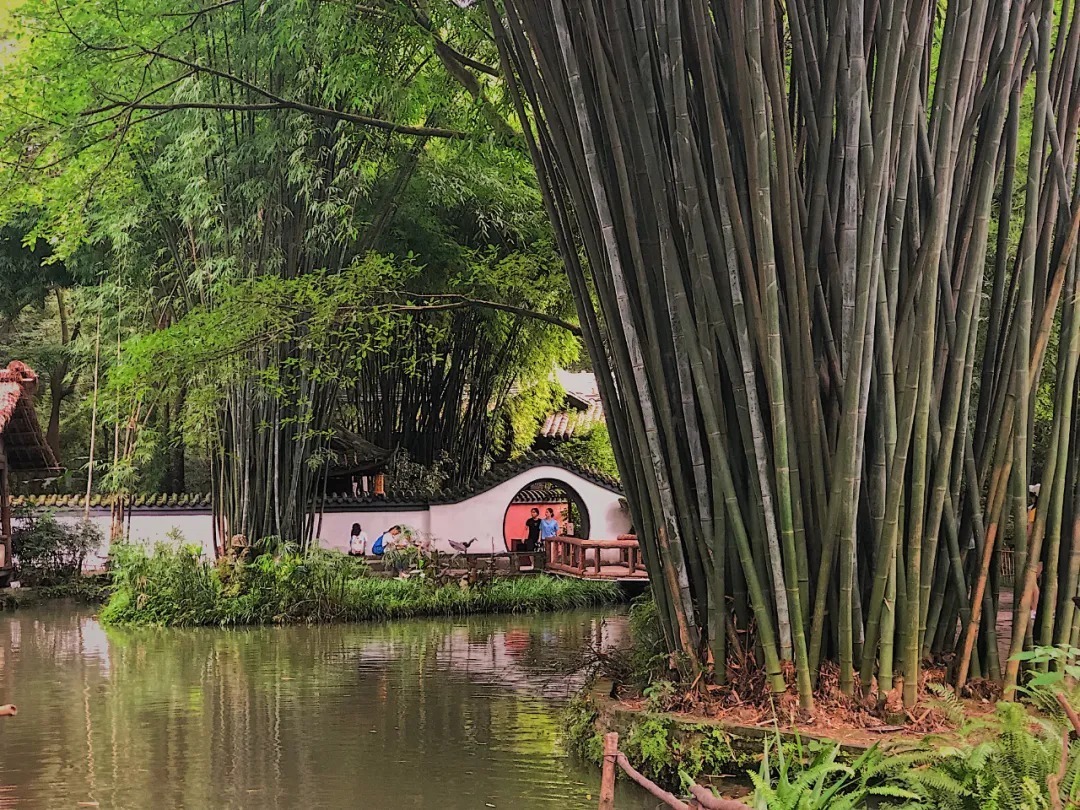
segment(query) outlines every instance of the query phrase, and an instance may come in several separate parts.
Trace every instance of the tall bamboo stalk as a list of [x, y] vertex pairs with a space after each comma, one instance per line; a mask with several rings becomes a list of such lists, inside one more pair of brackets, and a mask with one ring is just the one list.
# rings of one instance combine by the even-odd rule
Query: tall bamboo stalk
[[[730, 623], [742, 634], [749, 612], [723, 600], [746, 586], [771, 682], [780, 658], [793, 658], [795, 686], [807, 710], [820, 663], [835, 659], [844, 691], [890, 688], [903, 675], [905, 704], [916, 702], [923, 656], [959, 653], [958, 681], [997, 670], [992, 616], [999, 597], [991, 567], [1003, 542], [1014, 542], [1028, 576], [1018, 590], [1018, 616], [1039, 559], [1054, 556], [1052, 599], [1060, 605], [1079, 587], [1080, 537], [1065, 527], [1076, 476], [1074, 319], [1076, 172], [1078, 14], [1076, 4], [914, 0], [728, 4], [695, 0], [642, 0], [605, 6], [577, 0], [506, 1], [504, 15], [487, 3], [498, 38], [521, 125], [536, 136], [533, 157], [568, 266], [578, 268], [577, 246], [588, 256], [588, 283], [575, 288], [591, 350], [617, 358], [608, 387], [620, 468], [640, 487], [633, 507], [654, 533], [644, 538], [668, 639], [691, 660], [706, 660], [689, 627], [722, 652]], [[1003, 529], [1002, 514], [1010, 500], [1016, 526], [1025, 527], [1033, 398], [1049, 361], [1057, 362], [1053, 413], [1039, 416], [1046, 436], [1044, 547]], [[734, 541], [733, 565], [717, 566], [715, 505], [723, 511], [724, 537]], [[1019, 150], [1024, 91], [1035, 87], [1029, 153]], [[1069, 632], [1046, 610], [1038, 634], [1047, 639]], [[1025, 218], [1019, 241], [1009, 232], [1015, 206]], [[1058, 319], [1065, 329], [1056, 349], [1049, 338]], [[1023, 645], [1026, 621], [1016, 621], [1013, 640]], [[710, 560], [708, 577], [694, 573], [699, 560]]]

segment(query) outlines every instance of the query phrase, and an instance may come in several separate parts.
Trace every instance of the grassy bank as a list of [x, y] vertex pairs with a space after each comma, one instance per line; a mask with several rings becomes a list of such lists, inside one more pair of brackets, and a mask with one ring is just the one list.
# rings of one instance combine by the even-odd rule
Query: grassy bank
[[93, 574], [88, 576], [76, 577], [63, 583], [26, 587], [0, 589], [0, 610], [12, 610], [39, 605], [45, 602], [59, 600], [67, 600], [89, 605], [102, 604], [108, 599], [110, 592], [110, 578], [106, 575]]
[[106, 573], [96, 573], [76, 576], [67, 581], [50, 585], [42, 585], [21, 589], [31, 591], [42, 601], [59, 600], [68, 600], [90, 605], [102, 604], [107, 601], [111, 593], [111, 577]]
[[213, 626], [379, 620], [427, 616], [448, 616], [485, 613], [518, 613], [562, 610], [617, 602], [620, 590], [611, 583], [589, 582], [544, 576], [504, 577], [465, 588], [456, 583], [439, 586], [422, 579], [388, 579], [371, 576], [363, 563], [335, 553], [264, 555], [249, 563], [222, 561], [212, 565], [190, 549], [175, 550], [162, 547], [150, 554], [134, 546], [114, 549], [112, 595], [100, 614], [103, 622], [115, 624], [181, 626]]

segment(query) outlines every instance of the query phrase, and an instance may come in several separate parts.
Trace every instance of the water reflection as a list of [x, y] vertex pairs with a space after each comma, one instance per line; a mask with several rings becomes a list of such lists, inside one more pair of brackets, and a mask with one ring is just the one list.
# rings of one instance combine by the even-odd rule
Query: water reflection
[[[535, 617], [495, 617], [386, 624], [234, 630], [106, 631], [85, 612], [52, 609], [0, 615], [0, 702], [18, 703], [21, 713], [0, 726], [0, 808], [108, 807], [113, 808], [467, 808], [596, 807], [596, 773], [562, 756], [556, 707], [577, 686], [576, 678], [565, 676], [590, 643], [616, 644], [626, 628], [621, 617], [605, 620], [594, 612]], [[652, 807], [642, 795], [627, 791], [619, 797], [619, 808]]]

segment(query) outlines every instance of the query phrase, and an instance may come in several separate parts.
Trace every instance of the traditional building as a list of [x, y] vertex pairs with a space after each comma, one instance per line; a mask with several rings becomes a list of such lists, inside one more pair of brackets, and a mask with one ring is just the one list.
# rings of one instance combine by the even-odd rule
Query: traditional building
[[10, 475], [14, 473], [24, 477], [53, 477], [60, 471], [58, 462], [46, 441], [35, 412], [33, 398], [37, 385], [37, 376], [27, 365], [19, 361], [13, 361], [4, 369], [0, 369], [0, 585], [5, 585], [10, 577], [12, 562], [11, 540], [12, 528]]
[[357, 496], [364, 494], [385, 495], [384, 473], [392, 455], [390, 451], [380, 447], [358, 435], [339, 427], [330, 438], [326, 491], [327, 495]]
[[595, 375], [590, 372], [569, 372], [559, 369], [554, 375], [565, 392], [563, 408], [550, 414], [541, 422], [533, 448], [540, 452], [557, 450], [560, 443], [587, 433], [598, 424], [603, 424], [605, 419]]

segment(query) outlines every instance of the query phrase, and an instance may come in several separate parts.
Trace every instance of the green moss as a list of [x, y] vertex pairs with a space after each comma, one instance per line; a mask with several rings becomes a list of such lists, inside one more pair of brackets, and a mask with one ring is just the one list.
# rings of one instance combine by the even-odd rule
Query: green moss
[[588, 687], [574, 697], [563, 712], [563, 728], [567, 747], [570, 751], [599, 766], [603, 753], [603, 739], [595, 724], [600, 714]]
[[694, 778], [701, 774], [741, 773], [752, 762], [754, 758], [741, 755], [734, 750], [730, 736], [716, 726], [699, 726], [691, 744], [684, 749], [683, 771]]
[[675, 750], [677, 746], [671, 734], [671, 723], [656, 717], [647, 717], [641, 721], [633, 723], [627, 736], [620, 740], [620, 748], [641, 772], [658, 783], [673, 784], [678, 773], [678, 764]]

